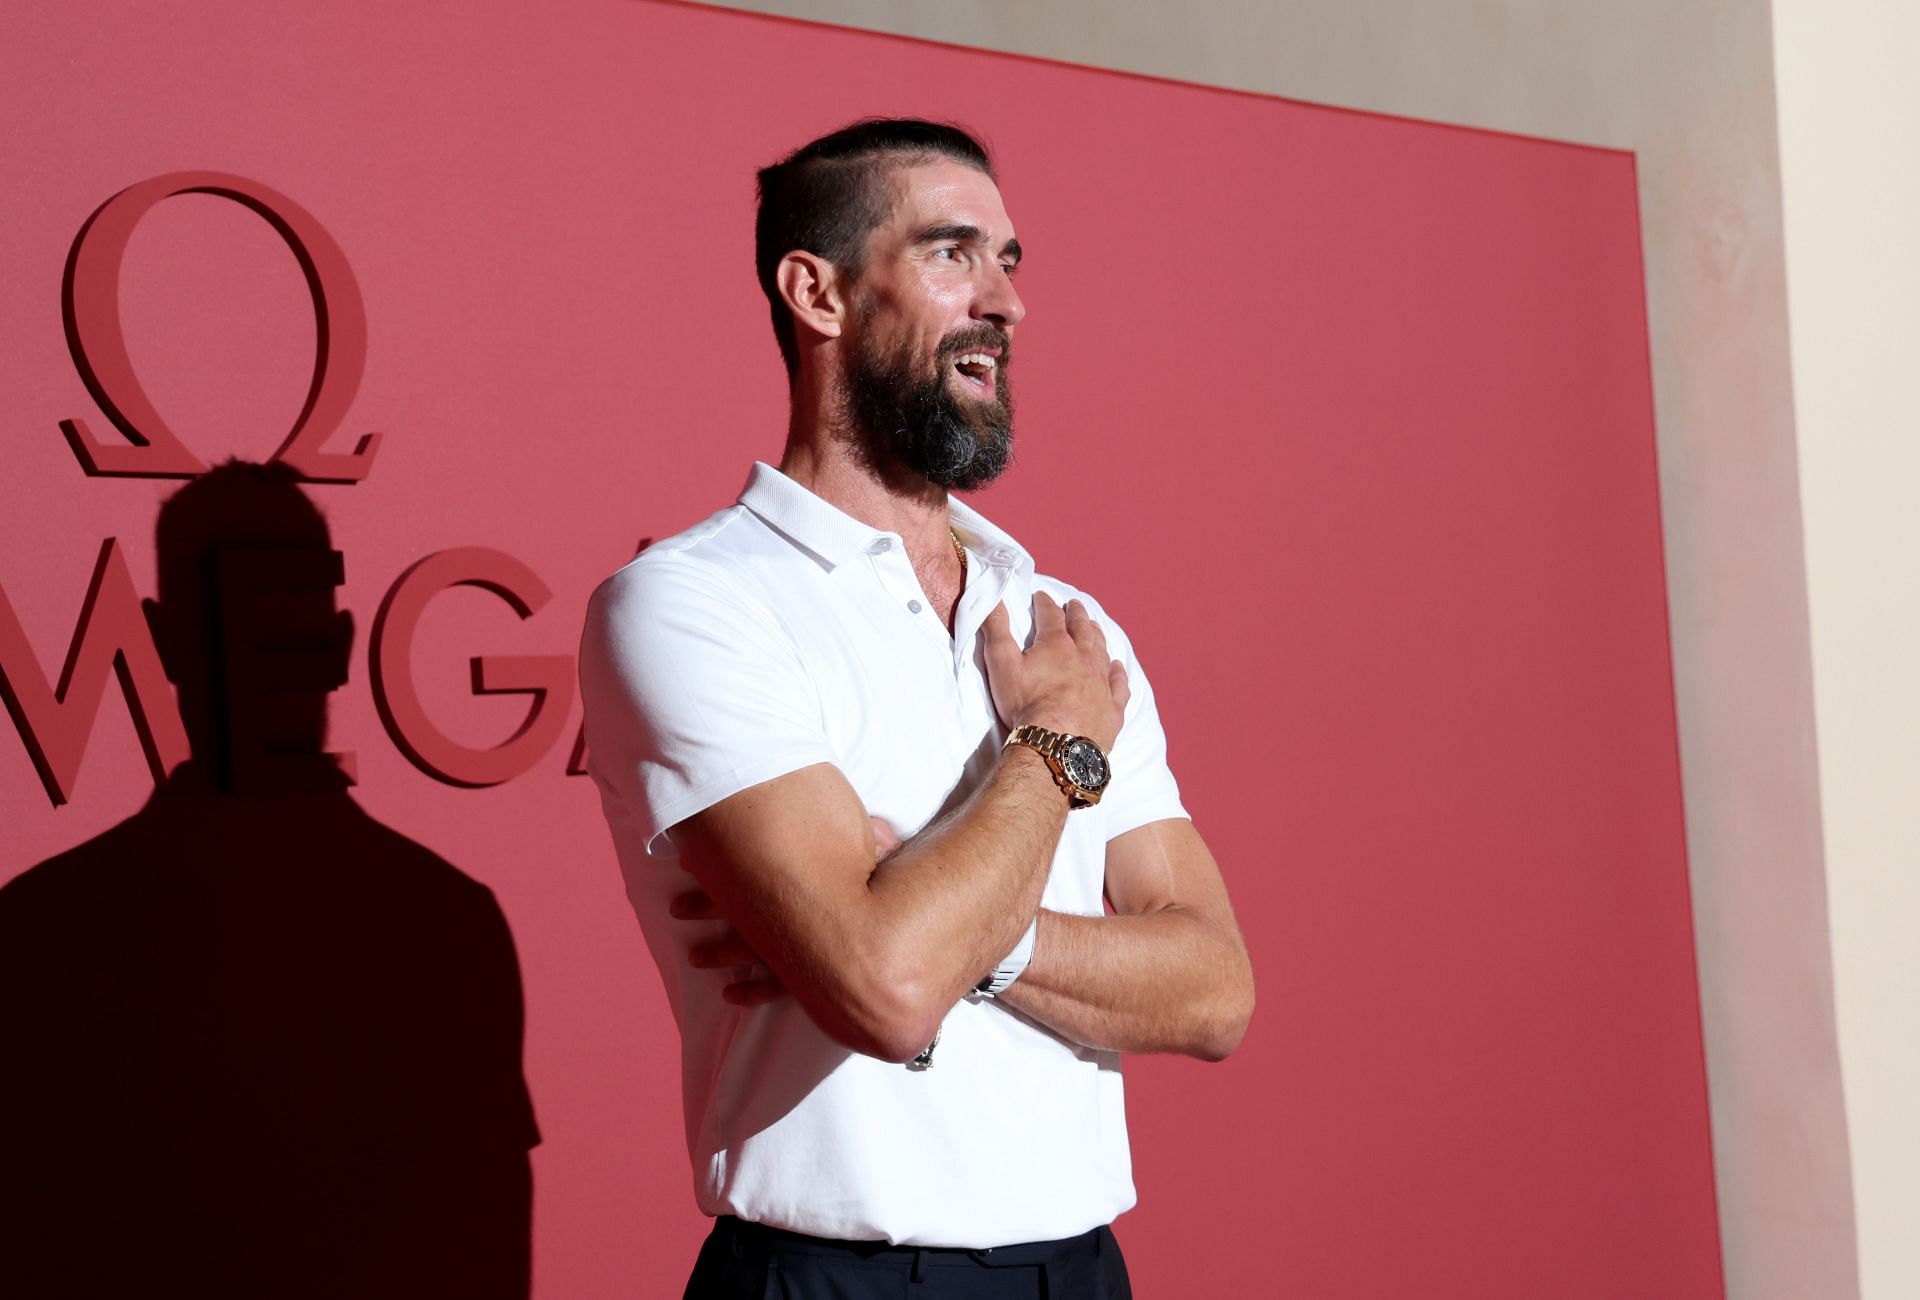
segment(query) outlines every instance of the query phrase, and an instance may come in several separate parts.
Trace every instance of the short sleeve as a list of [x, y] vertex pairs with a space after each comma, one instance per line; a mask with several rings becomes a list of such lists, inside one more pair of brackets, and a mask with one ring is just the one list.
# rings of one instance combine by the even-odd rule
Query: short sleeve
[[1111, 778], [1100, 804], [1106, 815], [1106, 837], [1110, 840], [1151, 822], [1172, 818], [1189, 819], [1167, 759], [1167, 743], [1152, 687], [1127, 635], [1097, 603], [1079, 592], [1070, 592], [1086, 604], [1107, 635], [1109, 652], [1126, 668], [1130, 696], [1122, 726], [1109, 757]]
[[603, 582], [589, 603], [579, 662], [589, 764], [617, 838], [634, 837], [623, 849], [641, 846], [649, 853], [663, 852], [662, 837], [670, 827], [745, 788], [835, 757], [823, 729], [818, 696], [786, 634], [770, 610], [725, 576], [677, 556], [648, 554]]

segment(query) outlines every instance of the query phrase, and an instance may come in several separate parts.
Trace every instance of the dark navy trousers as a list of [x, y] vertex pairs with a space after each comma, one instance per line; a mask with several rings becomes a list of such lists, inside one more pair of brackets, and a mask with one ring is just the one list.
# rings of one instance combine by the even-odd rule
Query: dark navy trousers
[[844, 1242], [813, 1237], [721, 1216], [704, 1243], [683, 1297], [689, 1300], [1132, 1300], [1125, 1264], [1110, 1228], [1103, 1226], [1075, 1238], [983, 1249], [893, 1247], [883, 1243]]

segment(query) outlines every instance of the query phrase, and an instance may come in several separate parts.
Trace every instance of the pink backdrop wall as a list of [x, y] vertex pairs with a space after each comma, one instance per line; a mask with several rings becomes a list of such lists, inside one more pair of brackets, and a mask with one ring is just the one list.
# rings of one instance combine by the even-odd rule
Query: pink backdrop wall
[[[327, 450], [385, 435], [363, 481], [309, 488], [330, 519], [359, 633], [350, 681], [332, 700], [332, 748], [355, 751], [362, 807], [494, 891], [514, 932], [525, 984], [527, 1077], [545, 1139], [535, 1154], [534, 1293], [549, 1298], [669, 1293], [683, 1278], [699, 1234], [680, 1140], [675, 1032], [620, 886], [590, 782], [566, 772], [578, 715], [511, 781], [476, 789], [444, 783], [410, 762], [374, 707], [366, 634], [395, 579], [430, 552], [482, 545], [521, 560], [554, 594], [525, 621], [489, 592], [462, 586], [430, 601], [410, 656], [425, 715], [461, 744], [498, 745], [520, 724], [526, 697], [471, 694], [472, 655], [571, 655], [586, 593], [636, 547], [730, 502], [752, 457], [778, 459], [784, 383], [750, 265], [752, 168], [856, 115], [899, 112], [963, 120], [992, 140], [1026, 258], [1017, 469], [976, 503], [1125, 622], [1155, 683], [1188, 804], [1225, 870], [1254, 958], [1261, 1004], [1243, 1049], [1224, 1066], [1141, 1058], [1127, 1065], [1140, 1206], [1117, 1225], [1143, 1295], [1703, 1297], [1721, 1294], [1670, 680], [1632, 157], [676, 5], [607, 2], [549, 6], [15, 6], [0, 51], [9, 175], [0, 259], [0, 587], [37, 661], [0, 667], [57, 676], [103, 539], [118, 538], [140, 591], [151, 593], [153, 515], [178, 480], [87, 476], [60, 431], [66, 419], [122, 444], [80, 377], [61, 325], [62, 270], [81, 225], [113, 193], [168, 172], [229, 172], [292, 199], [339, 245], [365, 303], [365, 375]], [[313, 367], [315, 309], [289, 245], [253, 210], [198, 193], [160, 203], [129, 236], [119, 301], [132, 366], [157, 409], [202, 459], [269, 455], [299, 414]], [[121, 820], [153, 787], [122, 693], [110, 684], [66, 804], [55, 807], [13, 724], [0, 724], [0, 882]]]

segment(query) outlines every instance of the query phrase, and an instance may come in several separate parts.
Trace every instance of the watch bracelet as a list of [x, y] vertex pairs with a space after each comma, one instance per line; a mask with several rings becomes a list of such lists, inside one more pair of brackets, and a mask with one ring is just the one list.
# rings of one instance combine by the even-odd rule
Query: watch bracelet
[[[1063, 752], [1067, 742], [1076, 738], [1068, 733], [1059, 732], [1026, 722], [1012, 729], [1002, 747], [1007, 748], [1016, 744], [1032, 749], [1044, 757], [1050, 775], [1059, 789], [1068, 797], [1071, 811], [1099, 803], [1100, 792], [1091, 794], [1075, 784], [1066, 776]], [[1022, 736], [1022, 732], [1039, 734]]]

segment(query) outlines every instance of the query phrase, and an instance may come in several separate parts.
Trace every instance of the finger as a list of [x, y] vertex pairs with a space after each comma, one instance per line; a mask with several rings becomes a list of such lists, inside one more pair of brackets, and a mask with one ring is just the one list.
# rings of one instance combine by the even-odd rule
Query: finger
[[759, 956], [737, 932], [729, 931], [723, 935], [691, 946], [688, 955], [689, 965], [697, 969], [717, 969], [758, 964]]
[[741, 1006], [753, 1006], [762, 1005], [785, 996], [786, 992], [785, 986], [775, 977], [748, 979], [729, 984], [722, 989], [722, 999], [731, 1004]]
[[884, 859], [900, 846], [902, 842], [886, 819], [875, 816], [870, 818], [875, 837], [876, 849], [876, 862]]
[[1104, 630], [1080, 600], [1071, 600], [1066, 609], [1066, 627], [1078, 647], [1097, 652], [1101, 660], [1108, 658]]
[[1131, 697], [1130, 688], [1125, 667], [1117, 658], [1110, 662], [1108, 676], [1110, 693], [1117, 710], [1123, 713]]
[[721, 914], [711, 897], [702, 890], [696, 889], [676, 895], [669, 903], [669, 915], [675, 919], [692, 920], [717, 919]]
[[1064, 631], [1066, 624], [1065, 616], [1060, 607], [1047, 593], [1038, 591], [1034, 593], [1033, 605], [1034, 640], [1038, 641], [1042, 637]]
[[1017, 671], [1017, 661], [1021, 653], [1011, 634], [1009, 613], [1004, 605], [996, 605], [984, 621], [982, 627], [984, 638], [983, 652], [990, 681], [1002, 679], [1009, 670]]

